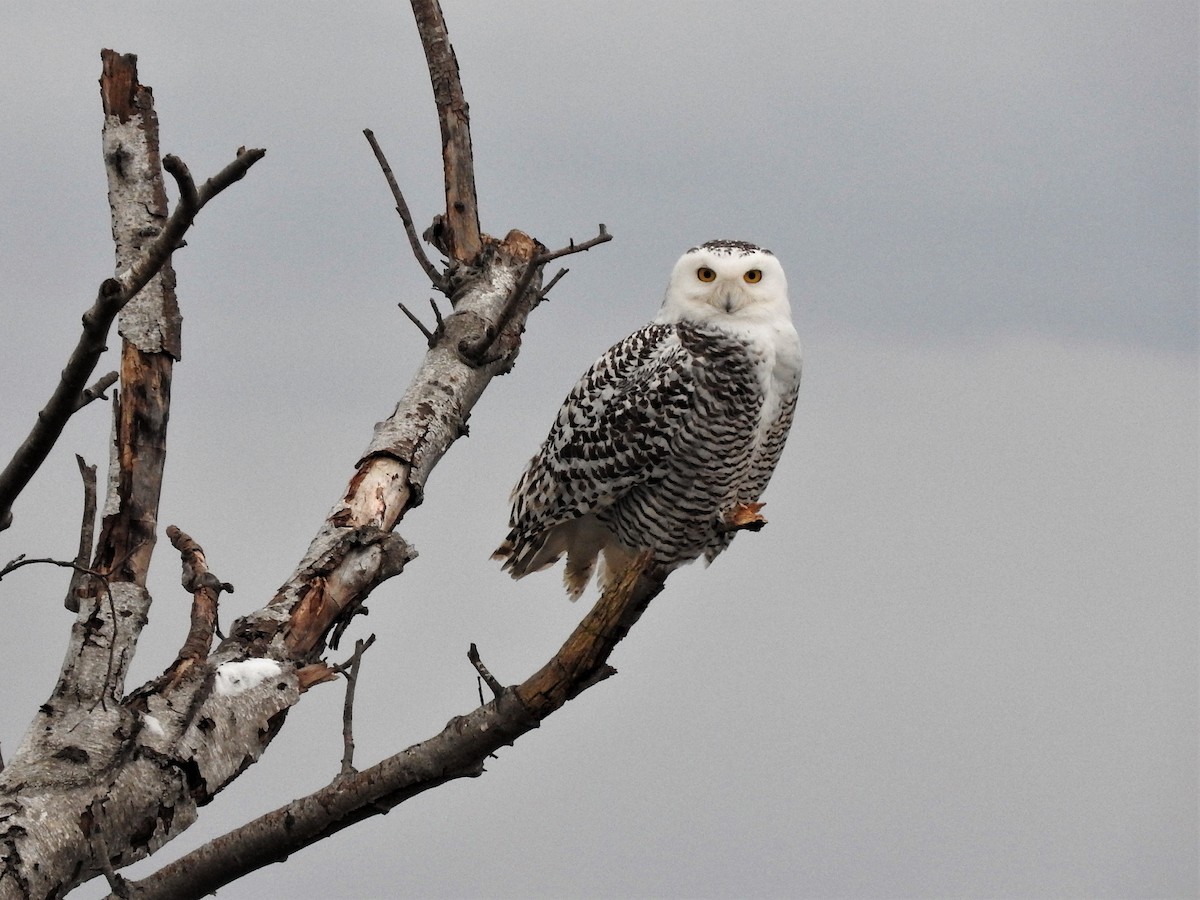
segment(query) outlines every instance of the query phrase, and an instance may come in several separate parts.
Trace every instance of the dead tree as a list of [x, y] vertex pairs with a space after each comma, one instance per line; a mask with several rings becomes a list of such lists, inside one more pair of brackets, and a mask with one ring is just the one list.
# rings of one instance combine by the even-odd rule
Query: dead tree
[[[347, 713], [346, 759], [328, 787], [227, 834], [137, 883], [122, 880], [119, 869], [152, 853], [194, 823], [199, 809], [260, 757], [308, 689], [344, 674], [353, 678], [363, 645], [346, 665], [325, 658], [375, 586], [400, 573], [416, 554], [395, 529], [406, 512], [422, 502], [428, 474], [465, 429], [465, 420], [493, 377], [514, 365], [528, 316], [564, 272], [543, 283], [543, 269], [550, 261], [609, 240], [603, 225], [593, 239], [554, 252], [518, 229], [497, 240], [479, 229], [467, 106], [442, 14], [435, 0], [412, 0], [441, 124], [447, 207], [424, 235], [447, 261], [441, 268], [427, 258], [402, 195], [374, 135], [366, 134], [385, 174], [416, 260], [452, 308], [433, 330], [421, 326], [430, 347], [406, 392], [369, 441], [347, 484], [287, 582], [262, 607], [233, 623], [229, 634], [213, 648], [218, 595], [233, 588], [212, 574], [200, 544], [172, 525], [165, 532], [182, 559], [183, 586], [193, 597], [191, 626], [175, 659], [160, 676], [130, 691], [124, 681], [152, 600], [144, 585], [158, 533], [158, 503], [166, 449], [172, 367], [179, 357], [180, 322], [170, 261], [197, 212], [262, 158], [264, 151], [242, 149], [222, 172], [198, 186], [180, 159], [160, 156], [151, 90], [137, 83], [136, 58], [103, 51], [104, 148], [117, 257], [116, 276], [102, 282], [58, 387], [0, 478], [0, 529], [11, 525], [13, 503], [45, 458], [71, 414], [119, 380], [100, 534], [93, 545], [88, 508], [76, 561], [13, 560], [0, 574], [33, 562], [52, 562], [74, 569], [67, 607], [76, 612], [60, 677], [0, 778], [0, 897], [60, 897], [80, 883], [104, 874], [116, 896], [199, 897], [247, 873], [448, 780], [481, 774], [487, 755], [518, 738], [579, 693], [613, 673], [606, 658], [662, 587], [665, 574], [646, 556], [598, 601], [552, 659], [520, 685], [504, 686], [491, 677], [473, 646], [469, 657], [494, 693], [491, 701], [451, 721], [442, 732], [360, 772], [351, 766], [352, 737]], [[118, 314], [121, 368], [86, 388]], [[168, 212], [163, 180], [164, 168], [179, 188], [180, 202]]]

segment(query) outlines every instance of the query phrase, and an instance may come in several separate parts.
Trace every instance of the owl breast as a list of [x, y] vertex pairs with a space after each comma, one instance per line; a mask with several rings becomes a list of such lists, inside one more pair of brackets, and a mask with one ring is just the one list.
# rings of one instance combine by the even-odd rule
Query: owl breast
[[733, 535], [719, 528], [718, 515], [737, 502], [753, 502], [760, 496], [781, 453], [795, 403], [799, 375], [797, 342], [794, 355], [785, 340], [782, 347], [773, 339], [680, 323], [676, 327], [680, 342], [692, 357], [692, 415], [688, 426], [675, 435], [663, 476], [636, 486], [597, 516], [628, 549], [653, 548], [658, 561], [671, 567], [704, 555], [712, 559], [728, 545]]

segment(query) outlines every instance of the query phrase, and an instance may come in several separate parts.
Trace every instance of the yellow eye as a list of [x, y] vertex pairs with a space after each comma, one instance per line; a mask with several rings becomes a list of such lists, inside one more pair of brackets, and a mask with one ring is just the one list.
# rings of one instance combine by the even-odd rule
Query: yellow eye
[[744, 273], [743, 278], [745, 282], [752, 284], [760, 282], [762, 277], [762, 273], [761, 270], [755, 269], [751, 269]]
[[697, 276], [699, 280], [706, 283], [715, 281], [716, 277], [717, 277], [715, 271], [708, 267], [700, 267], [697, 271]]

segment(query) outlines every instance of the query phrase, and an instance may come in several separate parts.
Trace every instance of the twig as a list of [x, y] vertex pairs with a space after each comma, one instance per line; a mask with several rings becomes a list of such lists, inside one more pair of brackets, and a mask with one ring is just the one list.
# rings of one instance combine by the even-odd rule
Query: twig
[[440, 334], [444, 332], [445, 328], [445, 322], [434, 297], [430, 297], [429, 301], [437, 323], [437, 329], [436, 333]]
[[407, 317], [422, 333], [425, 337], [429, 346], [433, 348], [437, 339], [437, 333], [431, 331], [421, 322], [419, 318], [408, 309], [402, 301], [397, 303], [401, 310]]
[[495, 697], [499, 698], [505, 689], [490, 672], [482, 661], [476, 645], [473, 641], [469, 647], [468, 658], [476, 670], [482, 682], [487, 684]]
[[80, 826], [92, 848], [93, 856], [107, 880], [113, 895], [124, 900], [130, 896], [129, 886], [125, 879], [116, 872], [111, 862], [109, 849], [103, 833], [103, 825], [101, 821], [104, 814], [102, 798], [96, 798], [87, 808], [81, 818]]
[[343, 736], [344, 750], [339, 777], [344, 777], [356, 772], [353, 763], [355, 745], [353, 735], [353, 721], [354, 701], [356, 685], [363, 654], [374, 642], [377, 636], [373, 633], [365, 640], [356, 640], [355, 651], [347, 662], [335, 668], [346, 676], [347, 684], [343, 713]]
[[[465, 355], [474, 362], [481, 363], [495, 361], [486, 358], [486, 352], [510, 322], [540, 267], [553, 260], [571, 254], [588, 251], [593, 247], [613, 239], [602, 222], [598, 228], [598, 236], [577, 245], [572, 238], [565, 248], [536, 255], [529, 260], [515, 286], [509, 295], [497, 321], [488, 327], [484, 335], [474, 345], [464, 348]], [[539, 291], [536, 299], [540, 301], [546, 293], [565, 273], [565, 268], [553, 278], [549, 285]]]
[[92, 838], [95, 843], [95, 854], [113, 895], [124, 900], [130, 898], [129, 886], [123, 876], [116, 872], [109, 858], [109, 853], [106, 842], [101, 834], [97, 831]]
[[607, 232], [605, 224], [601, 223], [598, 227], [598, 235], [581, 244], [577, 244], [571, 239], [566, 247], [537, 256], [531, 263], [541, 265], [560, 257], [590, 250], [593, 247], [612, 240], [612, 235]]
[[[598, 227], [598, 236], [577, 245], [572, 238], [567, 246], [558, 250], [538, 255], [532, 258], [523, 271], [521, 279], [510, 295], [495, 329], [496, 334], [501, 333], [514, 313], [517, 306], [538, 270], [547, 263], [563, 256], [589, 251], [592, 247], [612, 240], [612, 235], [607, 232], [605, 224], [601, 223]], [[556, 276], [550, 286], [561, 277]], [[544, 292], [539, 293], [539, 298]]]
[[81, 524], [79, 548], [75, 562], [75, 573], [72, 577], [64, 601], [65, 608], [72, 612], [78, 612], [80, 608], [80, 600], [76, 592], [81, 586], [85, 577], [81, 570], [86, 567], [91, 554], [94, 538], [95, 518], [97, 510], [97, 494], [96, 465], [89, 466], [80, 455], [76, 454], [77, 463], [84, 486], [84, 505]]
[[370, 145], [386, 179], [396, 204], [396, 211], [400, 216], [414, 256], [416, 260], [435, 288], [444, 293], [448, 292], [447, 279], [436, 268], [425, 253], [418, 235], [408, 206], [395, 178], [392, 170], [372, 130], [364, 128], [363, 132]]
[[40, 564], [45, 564], [74, 569], [84, 574], [101, 578], [105, 578], [104, 573], [79, 565], [73, 561], [67, 561], [50, 558], [27, 558], [23, 553], [12, 560], [0, 569], [0, 580], [12, 572], [27, 565]]
[[558, 282], [561, 278], [568, 274], [569, 269], [565, 268], [560, 268], [558, 272], [553, 276], [549, 282], [542, 287], [537, 296], [537, 303], [545, 300], [549, 292]]
[[111, 371], [98, 379], [93, 385], [83, 390], [76, 406], [76, 412], [97, 399], [108, 399], [105, 391], [118, 381], [119, 375], [117, 371]]

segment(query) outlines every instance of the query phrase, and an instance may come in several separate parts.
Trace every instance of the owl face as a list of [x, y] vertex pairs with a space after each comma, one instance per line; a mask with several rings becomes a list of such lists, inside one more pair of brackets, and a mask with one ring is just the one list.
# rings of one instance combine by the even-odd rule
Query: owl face
[[734, 326], [775, 320], [781, 316], [790, 319], [786, 279], [780, 263], [771, 252], [749, 243], [725, 240], [709, 242], [689, 250], [677, 262], [672, 273], [658, 321]]

